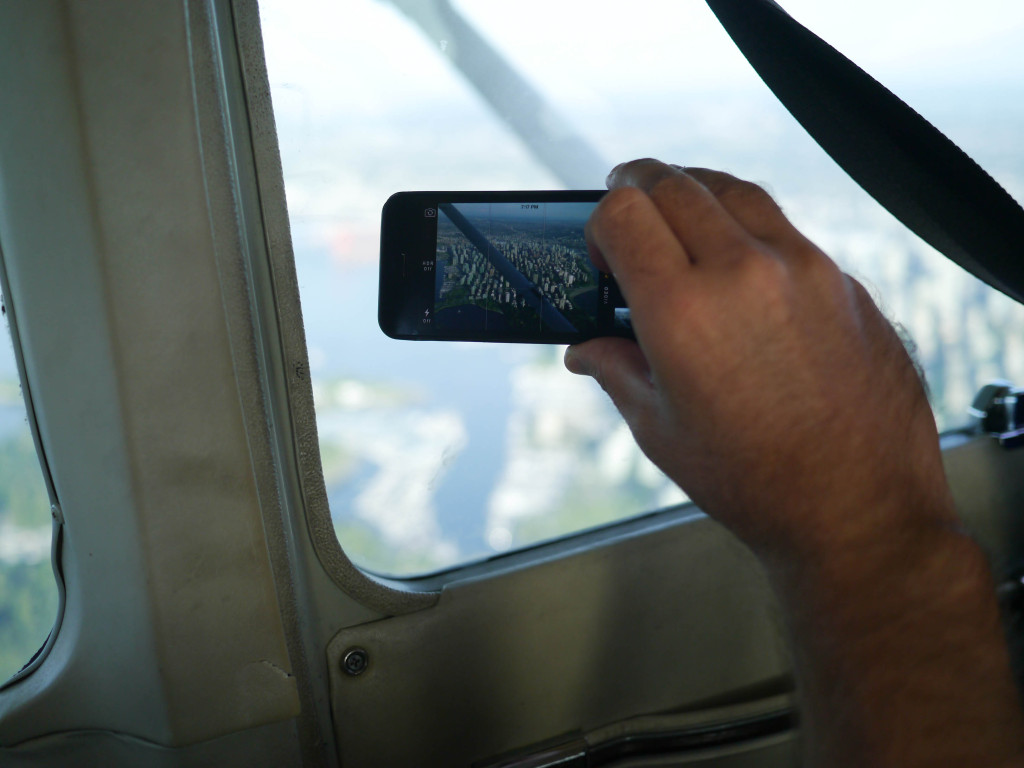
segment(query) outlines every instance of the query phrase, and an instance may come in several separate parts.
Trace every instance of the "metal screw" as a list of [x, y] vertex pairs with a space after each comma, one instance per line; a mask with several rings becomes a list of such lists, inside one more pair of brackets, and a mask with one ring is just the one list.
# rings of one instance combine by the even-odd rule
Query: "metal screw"
[[367, 651], [357, 646], [346, 651], [343, 657], [342, 664], [342, 668], [345, 673], [351, 676], [357, 676], [363, 673], [369, 665], [369, 657]]

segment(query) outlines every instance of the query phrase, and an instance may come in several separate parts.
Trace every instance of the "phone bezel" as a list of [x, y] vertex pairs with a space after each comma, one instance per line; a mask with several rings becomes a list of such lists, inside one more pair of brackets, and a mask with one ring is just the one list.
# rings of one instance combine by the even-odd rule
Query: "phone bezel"
[[[530, 203], [597, 202], [608, 190], [515, 190], [510, 191], [420, 191], [398, 192], [391, 196], [383, 207], [381, 225], [380, 270], [378, 299], [378, 323], [382, 331], [391, 338], [409, 340], [471, 341], [480, 342], [564, 344], [577, 343], [598, 335], [632, 335], [627, 332], [594, 333], [547, 330], [537, 332], [456, 330], [439, 330], [410, 325], [409, 317], [417, 315], [422, 295], [411, 295], [413, 285], [424, 258], [435, 253], [437, 217], [424, 217], [424, 211], [429, 208], [437, 212], [441, 203]], [[617, 293], [617, 287], [612, 284], [611, 289]]]

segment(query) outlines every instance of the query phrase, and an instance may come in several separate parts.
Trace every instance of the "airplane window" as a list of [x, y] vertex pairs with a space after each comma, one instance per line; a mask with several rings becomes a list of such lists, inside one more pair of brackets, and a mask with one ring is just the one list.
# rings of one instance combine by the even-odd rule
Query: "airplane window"
[[7, 341], [0, 344], [0, 683], [19, 671], [45, 642], [57, 612], [58, 595], [50, 562], [51, 528], [50, 504], [26, 416], [16, 365], [8, 337]]
[[[562, 370], [560, 347], [389, 341], [375, 325], [380, 208], [395, 190], [600, 188], [611, 164], [640, 155], [723, 169], [766, 184], [798, 226], [871, 289], [913, 339], [929, 381], [937, 420], [944, 430], [961, 424], [975, 389], [996, 376], [1024, 382], [1024, 310], [970, 277], [913, 236], [846, 177], [789, 116], [751, 70], [702, 2], [581, 3], [381, 0], [261, 0], [261, 14], [310, 354], [325, 477], [337, 534], [350, 557], [369, 570], [400, 576], [440, 569], [680, 502], [684, 498], [637, 450], [627, 429], [595, 385]], [[1024, 60], [1018, 55], [1024, 7], [1009, 0], [980, 0], [972, 4], [870, 0], [853, 5], [781, 0], [784, 7], [911, 103], [975, 157], [1013, 196], [1024, 200]]]

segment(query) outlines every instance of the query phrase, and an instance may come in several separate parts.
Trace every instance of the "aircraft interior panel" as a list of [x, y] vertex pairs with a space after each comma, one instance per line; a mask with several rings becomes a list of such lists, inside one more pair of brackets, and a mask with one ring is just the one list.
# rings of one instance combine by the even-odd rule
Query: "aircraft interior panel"
[[[336, 534], [314, 406], [315, 363], [307, 343], [278, 136], [257, 0], [26, 0], [0, 3], [0, 276], [29, 416], [54, 508], [54, 572], [63, 594], [57, 624], [35, 660], [0, 687], [0, 766], [277, 766], [539, 768], [550, 766], [785, 768], [799, 764], [799, 721], [787, 641], [770, 587], [754, 556], [720, 525], [687, 503], [406, 579], [375, 574], [358, 566]], [[947, 471], [965, 524], [985, 546], [1002, 589], [1015, 656], [1024, 659], [1017, 612], [1024, 610], [1021, 455], [976, 426], [945, 435]]]

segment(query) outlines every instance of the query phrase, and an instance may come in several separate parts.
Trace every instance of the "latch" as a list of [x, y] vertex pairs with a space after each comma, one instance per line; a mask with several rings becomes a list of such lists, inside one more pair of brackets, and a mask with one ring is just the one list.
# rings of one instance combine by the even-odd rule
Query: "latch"
[[1007, 449], [1014, 449], [1024, 445], [1024, 389], [1016, 388], [1009, 381], [997, 380], [984, 385], [978, 392], [969, 410], [969, 414], [975, 419], [978, 430], [991, 434], [997, 438], [1001, 446]]

